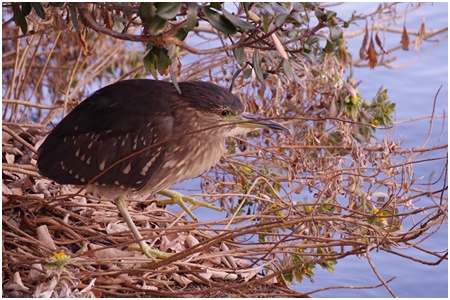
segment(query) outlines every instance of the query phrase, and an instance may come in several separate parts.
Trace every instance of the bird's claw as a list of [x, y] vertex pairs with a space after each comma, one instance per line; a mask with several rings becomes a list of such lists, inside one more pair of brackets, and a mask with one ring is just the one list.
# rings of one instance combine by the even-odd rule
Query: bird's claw
[[170, 199], [156, 201], [157, 205], [178, 204], [195, 222], [197, 219], [195, 216], [187, 206], [184, 201], [197, 206], [200, 206], [216, 210], [222, 212], [222, 208], [216, 206], [205, 202], [199, 201], [193, 198], [171, 190], [163, 190], [158, 192], [158, 194], [169, 197]]

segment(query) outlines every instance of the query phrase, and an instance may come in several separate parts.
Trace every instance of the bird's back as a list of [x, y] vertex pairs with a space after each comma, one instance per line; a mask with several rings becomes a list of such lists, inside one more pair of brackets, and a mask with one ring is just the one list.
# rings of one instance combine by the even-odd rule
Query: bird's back
[[[187, 149], [201, 143], [201, 136], [196, 137], [196, 143], [188, 143], [194, 139], [188, 136], [181, 138], [179, 134], [190, 130], [189, 126], [195, 123], [195, 113], [187, 108], [191, 107], [207, 110], [213, 105], [220, 107], [227, 105], [235, 107], [239, 111], [244, 110], [239, 99], [224, 89], [211, 83], [197, 82], [188, 82], [180, 83], [182, 97], [172, 83], [152, 80], [125, 80], [103, 88], [95, 92], [70, 112], [53, 130], [38, 150], [38, 167], [41, 174], [63, 184], [83, 185], [90, 183], [94, 185], [136, 191], [145, 187], [146, 191], [154, 192], [169, 187], [177, 182], [200, 174], [215, 163], [221, 155], [222, 147], [214, 147], [214, 154], [205, 147], [194, 149]], [[197, 159], [195, 169], [188, 165], [193, 157]], [[218, 144], [224, 142], [217, 139]], [[181, 112], [185, 118], [180, 118]]]
[[[103, 88], [95, 92], [68, 114], [53, 130], [38, 150], [39, 157], [37, 164], [41, 174], [60, 183], [84, 185], [104, 171], [106, 172], [93, 182], [99, 185], [114, 185], [137, 189], [143, 186], [153, 171], [159, 168], [164, 158], [164, 151], [155, 152], [158, 146], [141, 151], [149, 147], [173, 134], [173, 119], [170, 98], [175, 89], [170, 83], [150, 80], [131, 80], [120, 82]], [[138, 151], [142, 152], [119, 163], [117, 162]], [[118, 164], [106, 171], [114, 163]]]

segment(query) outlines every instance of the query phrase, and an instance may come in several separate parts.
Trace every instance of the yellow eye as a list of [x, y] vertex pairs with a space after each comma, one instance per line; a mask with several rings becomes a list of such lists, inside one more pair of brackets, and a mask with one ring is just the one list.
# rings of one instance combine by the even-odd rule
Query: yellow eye
[[223, 110], [219, 112], [219, 115], [222, 117], [227, 117], [231, 115], [231, 112], [227, 110]]

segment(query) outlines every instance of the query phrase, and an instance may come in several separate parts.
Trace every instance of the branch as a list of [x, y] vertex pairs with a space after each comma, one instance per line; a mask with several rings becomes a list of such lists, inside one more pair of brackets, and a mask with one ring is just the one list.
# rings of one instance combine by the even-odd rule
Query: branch
[[202, 50], [197, 49], [190, 46], [185, 43], [179, 39], [173, 36], [157, 35], [137, 35], [120, 33], [110, 29], [104, 27], [100, 25], [95, 21], [90, 13], [86, 3], [76, 3], [77, 8], [87, 27], [88, 27], [98, 32], [118, 39], [137, 42], [151, 42], [160, 45], [164, 46], [168, 44], [172, 44], [178, 46], [183, 49], [191, 53], [199, 55], [204, 54], [210, 54], [222, 52], [230, 50], [244, 46], [245, 44], [238, 43], [221, 47]]

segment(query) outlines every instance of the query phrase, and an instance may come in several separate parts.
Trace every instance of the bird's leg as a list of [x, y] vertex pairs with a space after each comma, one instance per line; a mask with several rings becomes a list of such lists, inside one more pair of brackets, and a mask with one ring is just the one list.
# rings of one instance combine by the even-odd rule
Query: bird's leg
[[197, 206], [201, 206], [219, 211], [223, 211], [221, 208], [211, 204], [205, 202], [199, 201], [191, 197], [186, 196], [178, 192], [173, 191], [165, 189], [156, 193], [168, 197], [171, 199], [163, 200], [157, 200], [157, 205], [173, 204], [177, 204], [186, 211], [194, 221], [198, 220], [184, 202], [185, 201]]
[[153, 257], [162, 258], [166, 258], [171, 256], [171, 253], [163, 252], [155, 250], [148, 246], [139, 232], [130, 215], [128, 211], [123, 197], [115, 198], [115, 204], [125, 221], [129, 227], [134, 237], [138, 243], [143, 253], [149, 258], [155, 258]]

